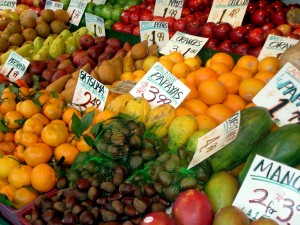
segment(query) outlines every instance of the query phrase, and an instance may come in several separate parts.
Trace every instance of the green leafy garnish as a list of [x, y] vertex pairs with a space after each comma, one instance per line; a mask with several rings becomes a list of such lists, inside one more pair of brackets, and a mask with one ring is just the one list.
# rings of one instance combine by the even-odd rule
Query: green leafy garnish
[[6, 195], [2, 194], [0, 194], [0, 202], [7, 206], [12, 207], [13, 207], [13, 203], [8, 199]]

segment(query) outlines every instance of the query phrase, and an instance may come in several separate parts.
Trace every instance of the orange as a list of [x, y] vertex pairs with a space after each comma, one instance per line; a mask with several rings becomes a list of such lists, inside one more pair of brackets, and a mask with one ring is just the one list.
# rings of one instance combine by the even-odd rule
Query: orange
[[13, 200], [15, 193], [17, 189], [17, 187], [16, 189], [13, 185], [9, 184], [4, 186], [0, 189], [0, 193], [3, 194], [11, 201]]
[[194, 78], [195, 86], [198, 87], [201, 82], [208, 79], [212, 78], [216, 78], [218, 77], [218, 73], [211, 68], [207, 67], [202, 67], [200, 68], [196, 71], [195, 72]]
[[4, 138], [4, 135], [2, 131], [0, 129], [0, 142], [2, 142]]
[[263, 71], [256, 73], [254, 77], [255, 78], [262, 80], [266, 84], [273, 78], [275, 74], [274, 72], [266, 71]]
[[50, 120], [60, 119], [62, 117], [63, 111], [63, 107], [55, 102], [50, 102], [48, 101], [43, 105], [42, 110], [43, 115], [44, 115]]
[[189, 99], [191, 100], [184, 101], [183, 106], [184, 104], [184, 107], [192, 111], [195, 115], [204, 114], [205, 114], [208, 108], [208, 107], [205, 103], [198, 99]]
[[194, 58], [186, 58], [184, 61], [185, 64], [189, 67], [190, 71], [195, 71], [199, 69], [201, 65], [201, 63], [198, 59]]
[[15, 149], [14, 154], [15, 158], [16, 156], [20, 162], [23, 163], [25, 162], [24, 158], [24, 154], [25, 148], [23, 145], [18, 145]]
[[206, 114], [199, 114], [199, 115], [195, 117], [197, 121], [198, 125], [198, 129], [200, 130], [207, 129], [211, 130], [215, 128], [218, 125], [216, 121], [211, 117]]
[[198, 91], [196, 87], [188, 83], [184, 84], [190, 89], [190, 92], [189, 93], [184, 100], [185, 101], [191, 99], [197, 99], [198, 97]]
[[37, 113], [41, 111], [41, 108], [30, 99], [24, 101], [19, 103], [20, 104], [19, 106], [19, 110], [23, 116], [24, 118], [28, 118], [32, 117], [35, 113]]
[[252, 102], [248, 103], [245, 107], [246, 108], [255, 107], [256, 105]]
[[62, 115], [62, 120], [67, 124], [69, 124], [72, 119], [73, 114], [76, 114], [80, 119], [81, 115], [81, 114], [79, 110], [75, 108], [71, 107], [67, 107], [64, 111]]
[[49, 91], [43, 90], [42, 90], [37, 93], [41, 95], [37, 98], [41, 105], [45, 104], [50, 98], [50, 94], [47, 92]]
[[211, 58], [207, 60], [205, 64], [205, 67], [209, 67], [211, 62]]
[[147, 73], [143, 70], [139, 69], [140, 70], [136, 70], [133, 72], [133, 76], [134, 75], [137, 77], [142, 77]]
[[211, 57], [210, 64], [216, 63], [216, 62], [225, 64], [229, 69], [230, 71], [233, 68], [235, 63], [233, 57], [227, 53], [221, 52], [215, 54]]
[[54, 119], [56, 120], [53, 120], [49, 123], [59, 123], [65, 126], [67, 126], [67, 125], [63, 120], [59, 119]]
[[237, 65], [250, 70], [252, 73], [253, 74], [257, 73], [258, 69], [259, 61], [255, 56], [249, 55], [245, 55], [238, 59], [236, 66]]
[[[13, 129], [17, 129], [21, 127], [20, 120], [24, 118], [23, 117], [21, 113], [17, 111], [13, 110], [15, 111], [10, 111], [5, 114], [4, 117], [4, 123], [8, 128]], [[19, 123], [18, 121], [19, 119]]]
[[20, 87], [19, 90], [18, 97], [22, 99], [28, 98], [28, 97], [30, 93], [30, 92], [29, 88], [25, 87]]
[[102, 111], [97, 114], [95, 118], [94, 116], [94, 119], [93, 124], [95, 124], [106, 120], [114, 116], [116, 116], [116, 113], [110, 110], [106, 109]]
[[176, 117], [182, 116], [185, 115], [193, 115], [194, 117], [194, 113], [190, 110], [182, 106], [180, 106], [175, 109], [176, 113]]
[[67, 140], [67, 143], [71, 143], [72, 145], [76, 146], [78, 139], [75, 134], [71, 133], [70, 133]]
[[213, 118], [217, 123], [218, 124], [220, 124], [226, 120], [234, 114], [234, 111], [228, 107], [222, 104], [216, 104], [211, 106], [210, 106], [207, 111], [207, 115]]
[[43, 122], [40, 120], [36, 118], [32, 117], [30, 118], [29, 118], [24, 122], [23, 127], [23, 131], [26, 132], [30, 132], [34, 133], [39, 136], [40, 136], [42, 130], [44, 126]]
[[13, 168], [19, 165], [19, 161], [18, 160], [15, 156], [11, 155], [5, 155], [0, 158], [0, 178], [7, 178], [9, 173], [11, 170]]
[[32, 202], [38, 197], [38, 193], [37, 192], [33, 190], [29, 190], [29, 188], [23, 187], [15, 191], [14, 197], [13, 197], [12, 201], [14, 205], [14, 208], [19, 209], [27, 205]]
[[4, 141], [0, 143], [0, 155], [3, 154], [12, 155], [15, 150], [15, 148], [18, 146], [12, 141]]
[[135, 77], [132, 72], [125, 72], [121, 74], [119, 79], [122, 81], [127, 80], [133, 81]]
[[43, 129], [41, 133], [41, 135], [42, 141], [52, 147], [55, 147], [67, 141], [68, 135], [68, 128], [65, 126], [59, 123], [48, 123]]
[[246, 104], [246, 103], [239, 95], [233, 94], [228, 94], [225, 99], [223, 103], [223, 104], [231, 109], [235, 112], [236, 112], [245, 108]]
[[280, 67], [280, 62], [279, 58], [275, 57], [266, 57], [264, 58], [259, 62], [258, 69], [259, 72], [263, 71], [267, 71], [271, 72], [276, 73], [279, 71]]
[[71, 166], [74, 161], [76, 157], [79, 152], [78, 148], [70, 143], [64, 143], [59, 145], [54, 149], [54, 156], [56, 161], [59, 161], [63, 156], [64, 158], [63, 164]]
[[198, 90], [199, 99], [203, 101], [204, 103], [208, 105], [212, 105], [220, 103], [222, 103], [226, 96], [226, 90], [222, 83], [215, 78], [213, 78], [206, 80], [202, 81], [199, 85]]
[[209, 67], [210, 68], [211, 68], [215, 71], [216, 71], [218, 75], [224, 74], [225, 73], [230, 72], [230, 71], [229, 67], [225, 64], [220, 62], [214, 62], [216, 63], [211, 63]]
[[195, 60], [196, 58], [197, 60], [198, 61], [200, 66], [201, 66], [203, 62], [199, 55], [194, 56]]
[[169, 71], [171, 72], [172, 70], [172, 68], [175, 64], [173, 61], [166, 57], [164, 58], [159, 58], [159, 61], [157, 61]]
[[6, 99], [1, 102], [0, 103], [0, 112], [4, 114], [8, 113], [7, 112], [16, 110], [16, 103], [14, 99]]
[[248, 69], [240, 66], [235, 66], [231, 72], [238, 75], [240, 81], [244, 80], [244, 79], [253, 77], [254, 75], [251, 70]]
[[3, 141], [14, 141], [15, 132], [9, 131], [3, 134]]
[[253, 97], [265, 86], [265, 82], [259, 79], [255, 78], [248, 78], [244, 80], [240, 83], [239, 90], [239, 94], [244, 100], [248, 101], [252, 101]]
[[31, 174], [31, 179], [32, 187], [38, 191], [41, 192], [47, 192], [54, 188], [58, 179], [57, 175], [54, 169], [49, 165], [45, 163], [41, 163], [34, 167]]
[[[78, 142], [77, 140], [76, 146], [80, 152], [86, 152], [91, 150], [92, 148], [92, 146], [88, 145], [85, 140], [84, 137], [85, 136], [81, 136], [79, 140]], [[88, 133], [89, 134], [85, 134], [91, 137], [93, 139], [94, 139], [93, 135], [92, 135]]]
[[6, 178], [0, 178], [0, 189], [5, 186], [9, 184], [8, 179]]
[[46, 117], [41, 113], [37, 113], [35, 114], [30, 118], [36, 118], [40, 120], [43, 124], [44, 125], [48, 124], [49, 122], [48, 118]]
[[185, 79], [186, 79], [186, 84], [189, 84], [195, 86], [193, 87], [199, 87], [197, 86], [196, 86], [195, 81], [195, 71], [190, 72], [188, 75], [187, 75]]
[[1, 96], [1, 100], [8, 99], [10, 99], [15, 100], [16, 96], [9, 88], [5, 88], [3, 91], [2, 95]]
[[184, 56], [179, 52], [175, 51], [173, 52], [171, 52], [167, 55], [169, 59], [175, 63], [182, 62], [184, 62], [185, 58], [184, 60]]
[[27, 147], [31, 145], [39, 142], [39, 137], [36, 133], [30, 132], [24, 132], [22, 128], [21, 128], [17, 130], [15, 134], [15, 142], [18, 146], [19, 144], [24, 146]]
[[227, 94], [233, 94], [238, 93], [239, 87], [239, 80], [238, 75], [235, 74], [231, 72], [229, 72], [227, 73], [222, 74], [216, 79], [222, 83], [225, 89]]
[[52, 155], [52, 150], [47, 144], [43, 143], [37, 143], [27, 147], [24, 152], [24, 159], [27, 165], [29, 165], [33, 167], [41, 163], [45, 163], [49, 161], [51, 159]]
[[178, 62], [177, 64], [176, 62], [174, 66], [173, 66], [171, 71], [173, 75], [179, 79], [180, 78], [185, 78], [190, 72], [190, 70], [188, 66], [183, 62]]
[[32, 167], [28, 165], [19, 165], [19, 166], [12, 168], [8, 175], [8, 180], [10, 184], [17, 188], [21, 188], [22, 187], [31, 185], [31, 177]]

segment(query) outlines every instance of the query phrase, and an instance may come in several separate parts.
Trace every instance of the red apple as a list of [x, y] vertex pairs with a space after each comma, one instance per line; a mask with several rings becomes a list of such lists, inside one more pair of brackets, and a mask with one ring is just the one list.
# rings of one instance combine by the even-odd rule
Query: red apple
[[236, 47], [236, 45], [232, 42], [234, 41], [229, 40], [225, 40], [223, 41], [218, 45], [217, 50], [219, 51], [232, 52], [230, 53], [234, 52], [234, 51]]
[[57, 69], [63, 69], [65, 70], [67, 74], [72, 74], [75, 70], [75, 68], [71, 60], [70, 59], [66, 59], [64, 60], [58, 64]]
[[151, 11], [153, 14], [155, 5], [153, 4], [149, 4], [151, 5], [147, 5], [145, 9], [147, 9]]
[[265, 41], [267, 36], [266, 37], [266, 33], [263, 29], [259, 28], [257, 28], [249, 32], [248, 37], [248, 42], [251, 46], [256, 47], [261, 46], [263, 45]]
[[68, 74], [66, 70], [64, 69], [57, 69], [57, 71], [52, 75], [50, 83], [52, 83], [58, 79]]
[[94, 45], [95, 45], [95, 38], [90, 34], [85, 34], [81, 36], [80, 36], [79, 40], [79, 44], [81, 47], [81, 48], [85, 50]]
[[279, 0], [276, 1], [270, 3], [271, 8], [272, 6], [275, 10], [279, 10], [282, 9], [286, 7], [286, 4], [283, 2]]
[[217, 50], [218, 44], [219, 46], [219, 42], [218, 40], [214, 38], [210, 38], [206, 43], [204, 46], [205, 47], [209, 49], [216, 50]]
[[200, 36], [203, 37], [210, 38], [214, 38], [213, 29], [216, 25], [214, 22], [209, 22], [207, 23], [202, 26], [201, 25], [200, 32]]
[[242, 26], [238, 26], [238, 27], [233, 28], [229, 35], [231, 40], [236, 43], [242, 43], [246, 42], [247, 38], [248, 30], [246, 27]]
[[46, 69], [42, 72], [41, 77], [44, 81], [46, 81], [50, 83], [51, 81], [51, 79], [54, 74], [58, 69], [56, 68], [48, 68], [50, 69]]
[[142, 220], [140, 224], [141, 225], [175, 225], [175, 223], [173, 219], [167, 214], [165, 212], [161, 212], [157, 211], [159, 212], [152, 212], [146, 215]]
[[240, 44], [235, 48], [234, 52], [235, 54], [244, 55], [248, 55], [250, 51], [251, 48], [249, 44], [247, 43], [242, 43]]
[[56, 60], [58, 63], [59, 63], [67, 59], [70, 59], [71, 57], [71, 55], [66, 53], [64, 54], [63, 54], [57, 57]]
[[140, 12], [138, 11], [134, 11], [130, 13], [129, 19], [130, 23], [136, 26], [139, 25], [140, 16]]
[[120, 21], [121, 22], [117, 22], [113, 24], [112, 29], [112, 30], [116, 31], [121, 32], [123, 28], [126, 24], [124, 22]]
[[151, 21], [153, 17], [153, 12], [149, 11], [151, 10], [145, 9], [143, 10], [142, 10], [140, 18], [140, 21]]
[[156, 21], [161, 22], [165, 19], [161, 16], [154, 16], [152, 20], [152, 21]]
[[176, 20], [173, 16], [168, 16], [164, 18], [164, 22], [167, 22], [168, 24], [168, 30], [170, 31], [174, 31], [173, 27]]
[[260, 9], [264, 8], [269, 5], [269, 2], [265, 0], [260, 0], [256, 3], [257, 5]]
[[154, 4], [155, 4], [156, 1], [154, 0], [144, 0], [144, 1], [147, 5]]
[[186, 18], [180, 18], [178, 19], [174, 22], [173, 27], [174, 32], [178, 31], [181, 32], [185, 32], [186, 28], [187, 20]]
[[283, 10], [277, 10], [272, 13], [271, 14], [271, 18], [272, 24], [273, 22], [276, 26], [280, 26], [279, 25], [287, 23], [286, 18], [286, 12]]
[[188, 3], [188, 8], [192, 9], [190, 10], [193, 11], [199, 11], [200, 7], [202, 3], [202, 1], [200, 0], [189, 0]]
[[262, 26], [263, 25], [270, 20], [270, 15], [266, 10], [261, 8], [262, 9], [259, 9], [252, 14], [251, 19], [254, 24], [258, 26]]
[[140, 36], [140, 26], [135, 26], [133, 29], [132, 34], [138, 36]]
[[195, 19], [199, 21], [200, 25], [202, 25], [206, 24], [206, 22], [208, 18], [208, 14], [204, 12], [200, 11], [197, 12], [196, 11], [193, 15], [195, 16]]
[[283, 34], [280, 30], [276, 29], [272, 29], [267, 31], [266, 32], [266, 33], [267, 38], [269, 34], [277, 35], [278, 36], [282, 36]]
[[181, 17], [183, 18], [186, 17], [186, 16], [191, 14], [191, 10], [190, 9], [185, 7], [185, 8], [182, 9]]
[[75, 66], [78, 66], [79, 64], [80, 59], [83, 57], [88, 55], [88, 52], [84, 50], [80, 49], [77, 49], [79, 50], [76, 50], [72, 53], [71, 58], [72, 56], [72, 61]]
[[260, 27], [265, 31], [268, 31], [274, 28], [275, 28], [275, 27], [274, 23], [270, 22], [265, 23], [263, 26]]
[[81, 68], [87, 64], [90, 64], [90, 66], [93, 70], [94, 69], [96, 65], [95, 61], [91, 59], [91, 58], [87, 56], [83, 56], [83, 57], [79, 59], [78, 69], [79, 68]]
[[129, 25], [125, 25], [121, 31], [122, 32], [130, 34], [132, 34], [134, 26], [133, 24], [127, 24]]
[[46, 61], [34, 60], [32, 61], [31, 61], [28, 68], [28, 72], [36, 75], [41, 75], [43, 71], [47, 68], [47, 64]]
[[258, 11], [258, 5], [253, 2], [250, 2], [247, 7], [246, 12], [247, 13], [252, 15], [257, 9]]
[[299, 35], [292, 32], [290, 32], [285, 34], [282, 36], [289, 38], [295, 39], [299, 39]]
[[253, 23], [248, 23], [250, 24], [243, 25], [247, 28], [248, 32], [249, 32], [256, 28], [256, 27]]
[[103, 47], [99, 45], [93, 45], [95, 46], [91, 46], [87, 51], [88, 53], [87, 55], [92, 59], [95, 61], [97, 61], [97, 60], [100, 55], [104, 50], [104, 47]]
[[212, 30], [215, 37], [220, 40], [225, 40], [229, 39], [229, 35], [232, 29], [232, 25], [228, 23], [219, 23], [221, 24], [217, 24], [214, 28], [213, 26], [213, 30]]
[[294, 30], [293, 33], [296, 34], [300, 35], [300, 28], [298, 28]]
[[197, 20], [193, 20], [195, 21], [192, 21], [188, 23], [187, 22], [186, 28], [186, 32], [189, 34], [194, 35], [196, 36], [200, 34], [200, 24]]
[[130, 23], [129, 18], [131, 13], [127, 8], [125, 11], [124, 9], [120, 16], [120, 21], [124, 23], [125, 24], [129, 24]]
[[262, 46], [260, 46], [255, 48], [254, 48], [250, 50], [250, 55], [252, 55], [256, 57], [258, 57], [262, 49]]
[[46, 59], [45, 61], [47, 65], [47, 69], [52, 68], [56, 68], [59, 63], [56, 59]]

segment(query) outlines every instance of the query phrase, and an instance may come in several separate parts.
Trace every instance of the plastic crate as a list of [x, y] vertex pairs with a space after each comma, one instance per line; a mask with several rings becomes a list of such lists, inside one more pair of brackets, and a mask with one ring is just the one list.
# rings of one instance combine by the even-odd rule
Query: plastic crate
[[22, 225], [18, 218], [18, 214], [27, 206], [24, 207], [19, 209], [15, 209], [11, 207], [9, 207], [1, 203], [0, 204], [0, 211], [3, 217], [12, 224], [15, 225]]

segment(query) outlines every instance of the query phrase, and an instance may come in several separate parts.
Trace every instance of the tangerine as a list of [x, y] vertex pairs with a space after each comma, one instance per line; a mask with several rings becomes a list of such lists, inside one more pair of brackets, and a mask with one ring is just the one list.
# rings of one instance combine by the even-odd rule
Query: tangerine
[[66, 142], [68, 137], [68, 128], [65, 126], [59, 123], [48, 123], [43, 129], [41, 133], [41, 135], [42, 141], [52, 147], [55, 147], [61, 144]]
[[246, 104], [246, 103], [239, 95], [233, 94], [228, 94], [225, 99], [223, 103], [223, 104], [231, 109], [235, 112], [239, 111], [245, 108]]
[[185, 108], [189, 109], [190, 110], [195, 114], [193, 115], [205, 114], [208, 108], [208, 107], [205, 103], [198, 99], [190, 99], [186, 101], [185, 100], [183, 104]]
[[174, 66], [173, 66], [171, 71], [173, 75], [179, 79], [181, 78], [185, 78], [190, 72], [190, 70], [188, 66], [183, 62], [178, 62], [177, 64], [176, 62]]
[[47, 144], [43, 143], [36, 143], [27, 147], [24, 152], [24, 161], [25, 161], [27, 165], [29, 165], [33, 167], [41, 163], [45, 163], [49, 162], [52, 156], [52, 150]]
[[259, 61], [255, 56], [251, 55], [245, 55], [238, 59], [236, 66], [240, 66], [247, 69], [251, 71], [253, 75], [254, 74], [257, 73], [258, 69]]
[[199, 99], [203, 101], [205, 104], [210, 105], [218, 104], [223, 102], [226, 96], [226, 90], [222, 83], [215, 78], [210, 78], [210, 79], [202, 81], [199, 85], [198, 90]]
[[56, 161], [59, 161], [63, 156], [64, 158], [63, 165], [72, 165], [76, 157], [79, 152], [78, 148], [70, 143], [63, 143], [59, 145], [54, 149], [54, 156]]
[[7, 178], [9, 173], [11, 170], [13, 168], [19, 165], [19, 161], [18, 160], [15, 156], [11, 155], [5, 155], [0, 158], [0, 178]]
[[222, 74], [216, 79], [222, 83], [225, 89], [227, 94], [234, 94], [238, 93], [239, 87], [239, 80], [238, 75], [235, 74], [231, 72], [229, 72], [227, 73]]
[[200, 114], [195, 117], [197, 121], [198, 127], [199, 130], [203, 130], [206, 129], [210, 130], [214, 129], [218, 125], [216, 121], [211, 117], [206, 114]]
[[24, 118], [23, 117], [21, 113], [17, 111], [13, 110], [15, 111], [10, 111], [5, 114], [4, 117], [4, 123], [8, 128], [13, 129], [17, 129], [21, 127], [21, 123], [17, 121], [19, 120], [19, 121]]
[[235, 63], [233, 57], [227, 53], [223, 52], [219, 52], [215, 54], [211, 57], [210, 64], [216, 63], [216, 62], [225, 64], [229, 69], [230, 71], [233, 68]]
[[222, 104], [216, 104], [211, 106], [210, 106], [207, 111], [207, 115], [211, 117], [216, 121], [218, 125], [220, 124], [229, 118], [234, 114], [234, 111], [230, 108]]
[[38, 197], [38, 193], [36, 191], [30, 190], [28, 189], [30, 188], [23, 187], [16, 190], [13, 198], [12, 201], [14, 205], [14, 208], [19, 209], [27, 205], [32, 202]]
[[167, 55], [169, 59], [175, 63], [184, 62], [184, 60], [185, 60], [183, 55], [179, 52], [175, 51], [174, 51], [172, 52], [171, 52]]
[[253, 77], [261, 80], [266, 84], [273, 78], [275, 74], [274, 72], [266, 71], [263, 71], [256, 73], [257, 74]]
[[9, 184], [4, 186], [0, 189], [0, 193], [3, 194], [11, 201], [13, 200], [15, 193], [17, 189], [17, 187], [16, 189], [13, 185]]
[[240, 81], [244, 80], [244, 79], [253, 77], [254, 75], [251, 70], [248, 69], [243, 67], [239, 66], [236, 65], [231, 72], [238, 75]]
[[8, 180], [10, 184], [17, 188], [21, 188], [22, 187], [31, 185], [31, 177], [32, 167], [28, 165], [20, 165], [11, 169], [11, 170], [8, 175]]
[[194, 58], [189, 57], [191, 58], [186, 58], [184, 61], [185, 64], [189, 67], [190, 71], [195, 71], [199, 69], [201, 65], [201, 64], [198, 59]]
[[30, 99], [28, 99], [26, 100], [18, 103], [19, 105], [18, 110], [20, 111], [24, 118], [28, 118], [32, 117], [35, 113], [39, 113], [41, 110], [40, 106], [39, 106]]
[[57, 175], [54, 169], [49, 165], [45, 163], [41, 163], [34, 167], [31, 174], [31, 183], [33, 188], [40, 192], [47, 192], [54, 188], [58, 179]]
[[195, 85], [195, 87], [198, 87], [201, 82], [205, 80], [213, 78], [217, 78], [218, 77], [218, 73], [211, 68], [209, 67], [203, 67], [199, 68], [199, 69], [195, 71], [194, 79]]
[[252, 101], [252, 100], [257, 93], [265, 86], [265, 82], [259, 79], [255, 78], [248, 78], [244, 80], [240, 83], [239, 90], [239, 94], [244, 100], [248, 101]]
[[230, 71], [229, 67], [225, 64], [221, 62], [214, 62], [216, 63], [211, 63], [209, 67], [210, 68], [217, 72], [218, 76], [219, 75], [230, 72]]
[[259, 72], [266, 71], [268, 71], [274, 73], [274, 74], [278, 72], [280, 68], [280, 62], [279, 58], [275, 57], [273, 57], [269, 56], [264, 58], [259, 62], [258, 69]]
[[190, 110], [182, 106], [180, 106], [175, 109], [176, 113], [176, 117], [182, 116], [185, 115], [190, 115], [194, 116], [194, 113]]
[[39, 136], [40, 136], [42, 130], [44, 126], [43, 122], [37, 118], [32, 117], [30, 118], [29, 118], [24, 122], [23, 127], [22, 126], [24, 132], [30, 132], [34, 133]]

